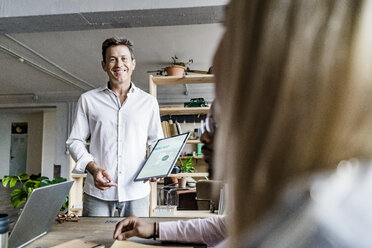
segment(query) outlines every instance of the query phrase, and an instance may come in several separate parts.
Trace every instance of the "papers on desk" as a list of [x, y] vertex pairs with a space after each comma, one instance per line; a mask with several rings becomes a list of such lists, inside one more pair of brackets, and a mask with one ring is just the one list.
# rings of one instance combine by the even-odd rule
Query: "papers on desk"
[[[143, 244], [129, 241], [127, 240], [122, 241], [116, 240], [112, 246], [110, 247], [113, 248], [161, 248], [165, 246], [151, 245]], [[190, 246], [166, 246], [169, 248], [190, 248]]]

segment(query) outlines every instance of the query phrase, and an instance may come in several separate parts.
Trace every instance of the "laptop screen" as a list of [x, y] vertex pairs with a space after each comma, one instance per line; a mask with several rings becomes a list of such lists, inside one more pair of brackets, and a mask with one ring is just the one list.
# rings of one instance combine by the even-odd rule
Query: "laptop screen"
[[46, 234], [54, 223], [57, 215], [74, 181], [69, 181], [38, 188], [33, 190], [22, 211], [22, 212], [13, 228], [9, 238], [9, 248], [17, 247], [21, 247]]

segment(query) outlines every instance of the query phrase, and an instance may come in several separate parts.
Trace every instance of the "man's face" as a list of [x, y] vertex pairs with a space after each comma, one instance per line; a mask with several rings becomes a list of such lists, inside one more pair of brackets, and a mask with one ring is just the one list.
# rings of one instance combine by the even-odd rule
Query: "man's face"
[[102, 62], [102, 66], [103, 70], [107, 73], [111, 83], [115, 85], [119, 85], [125, 83], [130, 83], [132, 73], [135, 67], [135, 60], [131, 58], [131, 54], [127, 46], [123, 45], [118, 45], [116, 46], [111, 46], [107, 48], [106, 53], [106, 63]]

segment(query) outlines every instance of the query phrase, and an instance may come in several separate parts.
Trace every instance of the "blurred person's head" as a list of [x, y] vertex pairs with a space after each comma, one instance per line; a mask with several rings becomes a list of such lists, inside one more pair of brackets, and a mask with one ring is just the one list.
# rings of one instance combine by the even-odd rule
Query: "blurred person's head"
[[285, 187], [297, 180], [304, 179], [313, 173], [335, 168], [339, 161], [353, 157], [364, 158], [372, 156], [372, 53], [371, 45], [372, 41], [372, 1], [316, 0], [297, 1], [279, 0], [232, 0], [227, 9], [226, 21], [226, 33], [216, 54], [214, 66], [216, 77], [216, 101], [223, 116], [219, 122], [219, 130], [215, 139], [215, 159], [218, 175], [227, 177], [233, 196], [233, 223], [230, 229], [233, 240], [262, 218], [276, 203]]
[[214, 138], [216, 134], [217, 130], [217, 128], [216, 113], [214, 104], [212, 103], [209, 111], [205, 119], [202, 124], [202, 134], [200, 138], [200, 142], [201, 141], [203, 145], [201, 149], [201, 150], [203, 154], [203, 159], [207, 162], [208, 166], [208, 171], [210, 179], [214, 179], [214, 165], [213, 161], [214, 155]]

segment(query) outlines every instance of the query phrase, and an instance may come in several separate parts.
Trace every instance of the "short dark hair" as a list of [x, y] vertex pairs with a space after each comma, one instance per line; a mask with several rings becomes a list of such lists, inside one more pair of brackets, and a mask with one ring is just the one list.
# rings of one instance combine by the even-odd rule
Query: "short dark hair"
[[106, 50], [111, 46], [123, 45], [127, 46], [131, 54], [131, 59], [134, 60], [134, 56], [133, 47], [134, 43], [131, 41], [125, 38], [112, 37], [107, 39], [102, 43], [102, 52], [103, 62], [106, 63]]

